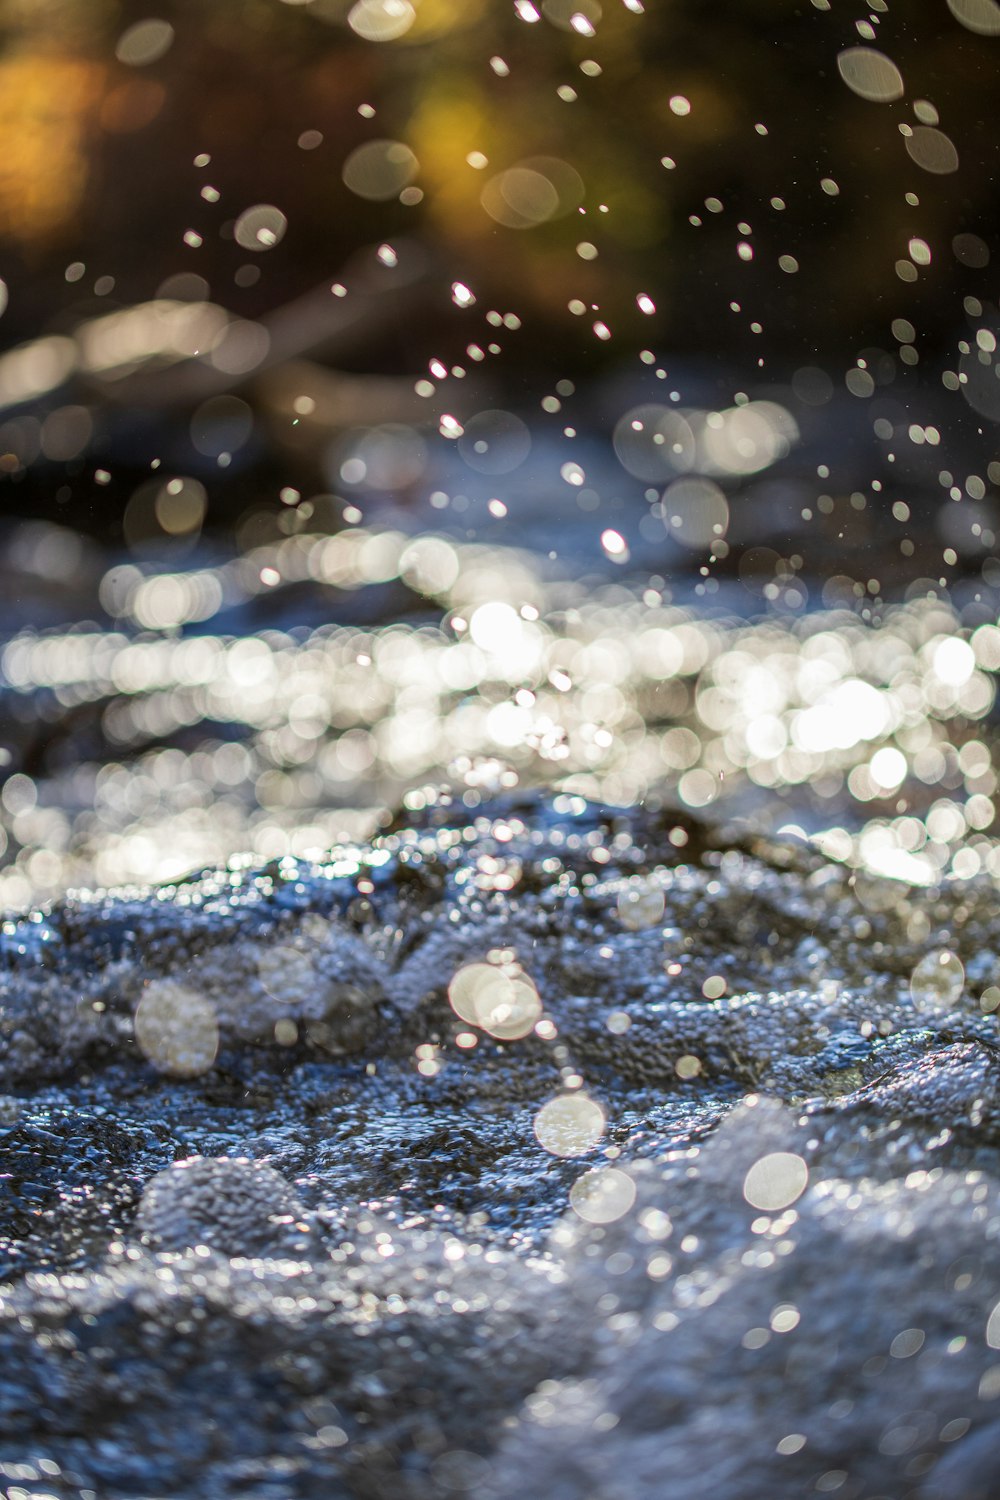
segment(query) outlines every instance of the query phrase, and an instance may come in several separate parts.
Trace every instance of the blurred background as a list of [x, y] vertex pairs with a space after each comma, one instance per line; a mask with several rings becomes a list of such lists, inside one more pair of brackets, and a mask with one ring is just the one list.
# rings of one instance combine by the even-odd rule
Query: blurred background
[[[921, 880], [939, 872], [971, 830], [987, 838], [986, 782], [989, 748], [952, 760], [992, 714], [996, 619], [1000, 390], [997, 374], [995, 87], [1000, 8], [993, 0], [920, 0], [831, 8], [830, 0], [751, 0], [707, 13], [700, 0], [151, 0], [3, 0], [0, 4], [0, 552], [4, 782], [0, 903], [16, 906], [74, 883], [161, 879], [242, 848], [277, 857], [367, 833], [401, 796], [417, 809], [443, 776], [473, 794], [533, 781], [626, 803], [662, 785], [696, 808], [717, 800], [721, 783], [790, 797], [801, 825], [827, 826], [832, 800], [854, 858], [858, 799]], [[855, 680], [881, 696], [838, 704], [859, 733], [804, 728], [794, 716]], [[964, 789], [935, 856], [924, 816], [948, 776]], [[759, 679], [726, 657], [730, 631], [768, 665]], [[919, 753], [933, 772], [913, 806], [900, 793]], [[799, 683], [801, 651], [833, 662], [818, 688]], [[892, 621], [897, 647], [872, 646], [869, 637]], [[920, 701], [892, 687], [901, 670]]]
[[[379, 486], [345, 483], [343, 433], [388, 422], [422, 434], [440, 418], [499, 406], [558, 436], [565, 422], [539, 405], [564, 380], [580, 390], [588, 434], [611, 430], [620, 413], [619, 386], [640, 381], [639, 352], [648, 347], [684, 400], [727, 401], [752, 382], [788, 387], [795, 419], [821, 417], [833, 451], [862, 413], [825, 411], [859, 360], [896, 409], [957, 361], [967, 298], [989, 305], [996, 216], [993, 111], [996, 42], [993, 0], [918, 0], [901, 11], [755, 0], [706, 15], [702, 4], [575, 0], [376, 0], [167, 1], [154, 7], [111, 0], [4, 0], [1, 111], [0, 268], [8, 291], [0, 338], [23, 354], [1, 368], [3, 507], [126, 545], [230, 528], [245, 544], [305, 524], [339, 525], [344, 490], [418, 491], [432, 475], [416, 441], [388, 434]], [[155, 459], [199, 484], [158, 517], [134, 494]], [[900, 82], [866, 73], [869, 56], [889, 58]], [[837, 60], [850, 48], [860, 60], [848, 87]]]

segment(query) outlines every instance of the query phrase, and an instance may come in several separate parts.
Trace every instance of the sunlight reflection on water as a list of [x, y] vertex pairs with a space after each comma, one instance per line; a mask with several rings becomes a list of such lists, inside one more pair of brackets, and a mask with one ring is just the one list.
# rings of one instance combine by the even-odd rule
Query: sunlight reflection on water
[[[1000, 627], [973, 623], [948, 599], [925, 596], [886, 607], [869, 620], [846, 607], [750, 620], [675, 603], [668, 588], [559, 577], [538, 555], [435, 536], [355, 528], [333, 536], [298, 536], [212, 566], [170, 573], [117, 565], [103, 576], [101, 600], [120, 625], [18, 632], [2, 650], [14, 749], [0, 803], [8, 861], [0, 876], [0, 901], [13, 907], [75, 885], [162, 881], [246, 849], [261, 858], [321, 851], [339, 839], [362, 837], [398, 801], [417, 812], [445, 776], [470, 805], [492, 791], [537, 784], [623, 806], [653, 794], [718, 815], [758, 815], [810, 835], [830, 855], [883, 876], [926, 885], [946, 874], [1000, 876], [1000, 853], [993, 835], [992, 711], [1000, 656]], [[292, 622], [302, 588], [345, 605], [369, 590], [399, 590], [403, 617], [381, 624]], [[24, 769], [30, 725], [39, 719], [56, 742], [60, 723], [87, 722], [94, 754], [81, 763], [50, 756], [40, 771]], [[252, 628], [249, 612], [267, 605], [269, 624]]]

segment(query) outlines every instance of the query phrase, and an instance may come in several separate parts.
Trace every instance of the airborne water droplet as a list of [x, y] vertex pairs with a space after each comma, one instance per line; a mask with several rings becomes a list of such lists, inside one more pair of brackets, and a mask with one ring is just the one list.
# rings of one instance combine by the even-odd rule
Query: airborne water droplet
[[951, 950], [944, 949], [929, 953], [919, 962], [913, 971], [910, 982], [910, 991], [913, 1002], [918, 1011], [928, 1014], [947, 1015], [954, 1009], [963, 991], [965, 980], [965, 969], [959, 958]]

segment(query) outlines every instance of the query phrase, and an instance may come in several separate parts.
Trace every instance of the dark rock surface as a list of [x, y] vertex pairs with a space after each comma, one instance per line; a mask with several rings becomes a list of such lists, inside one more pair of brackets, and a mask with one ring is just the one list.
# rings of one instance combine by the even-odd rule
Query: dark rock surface
[[[988, 877], [919, 891], [852, 873], [808, 849], [650, 809], [627, 812], [527, 794], [471, 810], [445, 802], [318, 866], [285, 859], [263, 870], [210, 872], [157, 892], [67, 900], [5, 928], [0, 1011], [0, 1491], [8, 1500], [293, 1497], [682, 1500], [697, 1492], [733, 1500], [830, 1494], [845, 1500], [981, 1500], [994, 1495], [1000, 1443], [1000, 1050], [991, 989], [998, 969], [995, 884]], [[456, 1014], [447, 991], [460, 969], [484, 962], [538, 994], [538, 1024]], [[558, 1099], [603, 1121], [565, 1157], [546, 1150], [545, 1106]]]

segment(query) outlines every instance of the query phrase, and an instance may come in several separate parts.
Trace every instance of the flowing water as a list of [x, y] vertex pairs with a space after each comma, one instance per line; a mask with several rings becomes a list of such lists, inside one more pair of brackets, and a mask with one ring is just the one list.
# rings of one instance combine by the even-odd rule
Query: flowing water
[[[0, 542], [0, 1352], [0, 1494], [7, 1500], [384, 1500], [684, 1500], [703, 1491], [724, 1500], [994, 1500], [1000, 1445], [1000, 848], [995, 819], [1000, 612], [997, 310], [988, 299], [989, 228], [972, 214], [989, 178], [976, 103], [1000, 14], [993, 0], [948, 0], [949, 84], [964, 135], [908, 89], [878, 34], [893, 23], [883, 2], [821, 45], [851, 156], [791, 155], [756, 208], [716, 194], [724, 106], [707, 69], [658, 101], [662, 140], [631, 142], [629, 159], [700, 189], [689, 215], [691, 302], [726, 351], [701, 361], [659, 348], [658, 293], [629, 280], [650, 193], [633, 184], [633, 234], [615, 247], [614, 162], [595, 188], [559, 125], [538, 126], [550, 149], [489, 160], [452, 96], [344, 154], [337, 171], [377, 230], [333, 286], [250, 319], [188, 272], [111, 313], [92, 305], [0, 357], [4, 473], [44, 491], [58, 463], [93, 497], [123, 491], [121, 532], [87, 537], [57, 510], [14, 505]], [[899, 162], [871, 261], [883, 348], [858, 314], [857, 356], [817, 355], [794, 285], [825, 283], [781, 218], [805, 170], [821, 212], [865, 218], [872, 157], [892, 146]], [[564, 261], [511, 261], [508, 303], [481, 294], [471, 237], [453, 263], [377, 216], [418, 209], [426, 190], [443, 215], [473, 211], [506, 245], [568, 223]], [[637, 0], [605, 25], [598, 1], [518, 3], [507, 25], [569, 50], [575, 82], [552, 91], [566, 110], [625, 56], [622, 27], [654, 24]], [[407, 315], [425, 292], [437, 321], [418, 373], [336, 375], [320, 358], [356, 317], [368, 333]], [[376, 51], [448, 34], [444, 17], [399, 0], [363, 0], [351, 9], [287, 1], [304, 26], [345, 27]], [[538, 321], [553, 298], [608, 363], [557, 374]], [[243, 208], [226, 233], [243, 257], [276, 257], [291, 220], [266, 201]], [[280, 500], [212, 530], [208, 502], [230, 469], [249, 492], [280, 469]], [[146, 18], [123, 30], [114, 53], [122, 68], [155, 68], [176, 41], [171, 22]], [[514, 44], [479, 60], [497, 89], [519, 71]], [[467, 204], [443, 164], [461, 136], [461, 171], [481, 175]], [[782, 147], [778, 125], [747, 117], [752, 151]], [[801, 335], [794, 357], [775, 328], [784, 312]], [[604, 255], [618, 266], [606, 306], [598, 290]], [[531, 336], [538, 377], [510, 351]], [[836, 20], [812, 0], [809, 37]], [[941, 342], [922, 338], [932, 293]], [[799, 15], [792, 56], [811, 57]], [[712, 280], [723, 237], [731, 272]]]

